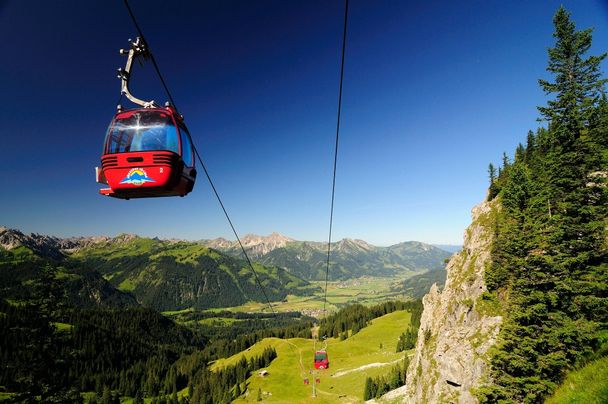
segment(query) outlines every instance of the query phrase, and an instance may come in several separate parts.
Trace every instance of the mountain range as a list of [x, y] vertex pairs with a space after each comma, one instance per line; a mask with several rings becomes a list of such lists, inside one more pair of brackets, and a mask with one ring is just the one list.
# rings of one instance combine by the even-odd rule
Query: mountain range
[[[387, 247], [379, 247], [357, 239], [345, 238], [331, 244], [329, 280], [341, 280], [363, 276], [379, 276], [410, 275], [444, 268], [444, 262], [452, 253], [431, 245], [415, 241], [404, 242]], [[298, 241], [273, 232], [270, 236], [247, 235], [240, 240], [251, 259], [263, 264], [284, 268], [292, 274], [307, 280], [325, 280], [327, 256], [327, 243], [310, 241]], [[244, 257], [238, 242], [219, 238], [199, 241], [204, 245], [235, 257]]]
[[[145, 238], [126, 233], [116, 237], [86, 237], [65, 239], [37, 234], [27, 235], [19, 231], [2, 227], [0, 231], [0, 277], [2, 294], [16, 300], [26, 297], [28, 283], [45, 266], [57, 267], [67, 299], [74, 305], [82, 307], [110, 305], [115, 306], [134, 305], [138, 304], [161, 311], [194, 307], [199, 309], [235, 306], [251, 301], [266, 302], [266, 298], [272, 301], [283, 300], [288, 294], [307, 295], [314, 293], [316, 287], [280, 268], [254, 264], [258, 280], [245, 261], [227, 255], [194, 242]], [[263, 289], [259, 287], [258, 281], [263, 285]]]
[[[18, 230], [0, 227], [0, 288], [6, 296], [18, 300], [23, 293], [19, 292], [36, 273], [37, 269], [47, 265], [58, 267], [69, 301], [78, 307], [142, 305], [162, 311], [182, 309], [192, 307], [200, 309], [241, 305], [249, 301], [265, 302], [267, 298], [272, 301], [285, 299], [288, 294], [304, 296], [313, 294], [318, 288], [308, 281], [325, 279], [327, 243], [294, 240], [276, 233], [266, 236], [247, 235], [241, 240], [253, 262], [259, 280], [243, 258], [237, 242], [221, 239], [197, 241], [167, 240], [140, 237], [132, 234], [123, 234], [116, 237], [83, 237], [61, 238], [37, 234], [26, 235]], [[364, 241], [347, 238], [331, 244], [330, 279], [340, 280], [365, 276], [390, 276], [398, 274], [415, 274], [443, 268], [443, 262], [450, 254], [433, 246], [418, 242], [406, 242], [387, 247], [373, 246]]]

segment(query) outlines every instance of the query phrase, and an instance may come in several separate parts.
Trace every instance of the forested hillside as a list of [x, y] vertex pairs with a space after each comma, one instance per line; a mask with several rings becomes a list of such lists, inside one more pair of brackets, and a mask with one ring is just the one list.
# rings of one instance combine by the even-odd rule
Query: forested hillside
[[38, 277], [43, 269], [48, 267], [54, 270], [61, 285], [61, 291], [69, 305], [82, 308], [103, 307], [121, 307], [138, 306], [137, 302], [131, 294], [120, 291], [114, 287], [98, 273], [94, 271], [87, 271], [68, 265], [64, 262], [45, 257], [25, 246], [19, 246], [10, 250], [0, 247], [0, 297], [18, 302], [30, 299], [32, 280]]
[[600, 67], [607, 54], [589, 56], [592, 38], [590, 29], [577, 31], [567, 11], [562, 6], [554, 16], [555, 45], [549, 49], [548, 79], [539, 80], [540, 87], [550, 96], [546, 106], [539, 107], [540, 117], [547, 125], [528, 133], [525, 144], [519, 144], [512, 159], [505, 153], [500, 167], [489, 166], [490, 185], [486, 201], [473, 208], [473, 222], [466, 230], [463, 250], [449, 259], [445, 289], [440, 292], [434, 287], [423, 299], [424, 307], [415, 355], [408, 370], [410, 374], [404, 394], [407, 402], [541, 403], [557, 389], [570, 372], [576, 376], [558, 391], [560, 397], [570, 396], [572, 380], [587, 390], [586, 402], [607, 402], [608, 382], [592, 378], [581, 381], [590, 368], [600, 368], [608, 352], [608, 102]]
[[[195, 243], [180, 241], [164, 241], [134, 236], [123, 236], [82, 249], [70, 256], [69, 262], [83, 270], [100, 272], [111, 283], [120, 290], [132, 293], [141, 304], [161, 311], [182, 309], [192, 307], [201, 309], [215, 307], [226, 307], [239, 305], [249, 301], [265, 302], [265, 297], [255, 278], [254, 274], [244, 260], [236, 259]], [[307, 282], [277, 267], [267, 267], [257, 264], [253, 264], [269, 299], [273, 301], [284, 299], [289, 294], [311, 294], [314, 290]]]
[[[100, 307], [85, 309], [72, 306], [68, 300], [56, 267], [45, 265], [32, 275], [27, 292], [18, 303], [0, 299], [0, 359], [4, 365], [0, 370], [0, 399], [15, 402], [84, 402], [82, 393], [89, 397], [88, 402], [117, 402], [128, 397], [141, 404], [144, 399], [205, 403], [228, 402], [240, 396], [248, 387], [246, 381], [256, 369], [268, 366], [278, 354], [272, 348], [221, 369], [213, 369], [210, 365], [214, 360], [244, 351], [263, 338], [311, 338], [312, 319], [302, 317], [297, 313], [270, 314], [258, 313], [216, 313], [244, 321], [238, 324], [218, 323], [212, 326], [198, 320], [212, 317], [213, 313], [183, 312], [176, 317], [184, 324], [179, 324], [151, 309], [138, 307], [113, 309]], [[369, 324], [372, 319], [405, 307], [415, 312], [420, 303], [388, 302], [369, 308], [358, 305], [340, 312], [321, 322], [321, 328], [343, 333], [343, 340], [354, 335]]]
[[104, 389], [118, 390], [121, 394], [135, 395], [137, 391], [147, 391], [153, 394], [166, 389], [165, 382], [171, 364], [181, 357], [205, 346], [206, 339], [200, 335], [167, 319], [153, 310], [138, 308], [107, 309], [102, 307], [93, 309], [81, 309], [71, 305], [56, 268], [48, 265], [41, 268], [29, 281], [27, 296], [22, 296], [18, 304], [0, 298], [0, 358], [3, 365], [0, 371], [0, 384], [2, 390], [16, 394], [9, 396], [17, 402], [39, 399], [43, 402], [81, 402], [79, 391], [97, 391], [101, 397]]
[[440, 289], [444, 286], [447, 274], [445, 270], [441, 269], [442, 270], [434, 270], [415, 275], [403, 281], [399, 286], [393, 289], [397, 291], [401, 291], [406, 295], [418, 299], [422, 298], [430, 289], [433, 284], [437, 284]]
[[561, 8], [554, 17], [556, 43], [549, 51], [549, 71], [553, 79], [539, 81], [541, 88], [551, 97], [546, 106], [539, 107], [541, 117], [548, 125], [528, 134], [526, 144], [518, 146], [512, 161], [506, 156], [497, 173], [491, 164], [489, 200], [498, 199], [501, 207], [494, 216], [495, 241], [492, 246], [492, 265], [486, 269], [485, 276], [489, 291], [486, 299], [500, 302], [505, 317], [496, 348], [491, 358], [493, 384], [479, 390], [482, 402], [512, 401], [519, 402], [541, 402], [564, 378], [568, 371], [608, 352], [608, 102], [604, 93], [606, 80], [601, 76], [600, 63], [607, 55], [587, 56], [592, 41], [591, 30], [577, 31], [568, 12]]

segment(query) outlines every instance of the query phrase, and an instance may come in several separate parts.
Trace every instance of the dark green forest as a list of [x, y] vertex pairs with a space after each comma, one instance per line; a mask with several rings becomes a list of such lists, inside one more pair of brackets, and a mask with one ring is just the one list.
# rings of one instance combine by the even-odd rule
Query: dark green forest
[[417, 340], [418, 331], [420, 327], [421, 322], [421, 318], [423, 311], [422, 300], [418, 300], [413, 303], [413, 307], [411, 309], [411, 317], [410, 324], [408, 328], [404, 333], [400, 335], [396, 350], [398, 352], [409, 350], [414, 348], [416, 344]]
[[498, 172], [492, 164], [489, 168], [490, 180], [489, 201], [496, 201], [493, 220], [495, 238], [492, 249], [492, 265], [486, 271], [485, 277], [489, 290], [482, 298], [500, 302], [504, 319], [497, 348], [493, 351], [491, 362], [493, 383], [477, 391], [482, 402], [515, 402], [538, 403], [551, 394], [563, 380], [567, 372], [608, 353], [608, 241], [607, 237], [608, 197], [608, 105], [605, 92], [606, 79], [601, 77], [600, 64], [607, 54], [588, 56], [593, 37], [590, 29], [578, 31], [567, 10], [560, 8], [554, 16], [555, 32], [555, 45], [548, 50], [550, 80], [539, 80], [540, 87], [551, 97], [546, 106], [539, 107], [540, 117], [547, 125], [529, 133], [525, 144], [519, 144], [512, 159], [505, 154]]
[[378, 398], [390, 391], [399, 387], [405, 385], [407, 374], [407, 369], [409, 365], [409, 361], [408, 357], [404, 357], [403, 363], [396, 364], [387, 375], [375, 377], [376, 378], [367, 377], [365, 382], [364, 395], [364, 400], [369, 400], [374, 398]]
[[134, 396], [137, 391], [146, 391], [153, 395], [167, 389], [167, 383], [171, 382], [170, 366], [179, 358], [204, 347], [207, 342], [206, 338], [187, 328], [176, 324], [153, 310], [144, 308], [112, 309], [78, 309], [67, 305], [65, 297], [66, 291], [56, 276], [58, 271], [48, 264], [40, 269], [38, 275], [31, 280], [31, 296], [15, 305], [0, 299], [0, 356], [3, 365], [0, 371], [0, 385], [6, 391], [20, 393], [13, 397], [16, 402], [40, 399], [46, 402], [79, 402], [79, 391], [96, 391], [102, 396], [104, 389], [115, 390], [124, 395]]
[[[262, 356], [215, 372], [208, 370], [208, 364], [216, 358], [229, 356], [246, 348], [265, 336], [299, 335], [306, 327], [310, 335], [310, 323], [293, 314], [279, 315], [276, 323], [265, 315], [248, 315], [262, 324], [257, 324], [258, 331], [247, 333], [242, 329], [221, 332], [205, 330], [201, 327], [190, 328], [180, 325], [151, 309], [144, 308], [96, 309], [78, 309], [65, 304], [66, 291], [57, 277], [57, 269], [46, 264], [31, 281], [31, 296], [16, 305], [0, 299], [0, 358], [3, 365], [0, 369], [0, 385], [3, 391], [16, 393], [10, 400], [16, 402], [42, 401], [47, 402], [83, 402], [79, 392], [95, 391], [101, 403], [123, 396], [141, 398], [146, 397], [167, 396], [170, 401], [179, 390], [189, 387], [193, 402], [229, 402], [235, 392], [235, 385], [243, 383], [252, 371], [268, 365], [277, 355], [273, 350], [265, 351]], [[237, 340], [231, 337], [238, 331], [243, 333]]]
[[433, 284], [436, 284], [440, 290], [444, 287], [446, 281], [447, 271], [444, 269], [438, 269], [425, 272], [413, 276], [406, 279], [399, 285], [391, 289], [393, 290], [401, 292], [416, 299], [421, 299], [430, 289]]
[[[290, 338], [295, 337], [311, 338], [314, 319], [302, 316], [298, 313], [221, 313], [186, 312], [175, 315], [176, 321], [149, 308], [137, 307], [84, 307], [74, 306], [62, 274], [63, 268], [41, 260], [34, 260], [37, 265], [31, 264], [26, 288], [21, 287], [20, 300], [0, 300], [0, 392], [13, 393], [7, 400], [15, 402], [84, 402], [80, 392], [96, 392], [90, 401], [103, 403], [118, 402], [120, 397], [133, 397], [137, 403], [150, 396], [158, 402], [177, 402], [177, 392], [188, 388], [188, 398], [181, 398], [182, 402], [210, 403], [229, 402], [247, 389], [246, 380], [254, 370], [267, 366], [277, 356], [273, 349], [268, 349], [259, 357], [239, 361], [236, 365], [213, 371], [208, 367], [215, 359], [231, 356], [246, 349], [266, 337]], [[332, 329], [358, 330], [368, 325], [371, 319], [402, 309], [415, 310], [421, 303], [388, 302], [369, 308], [358, 305], [343, 309], [321, 323]], [[202, 324], [197, 321], [214, 317], [239, 319], [233, 323]]]

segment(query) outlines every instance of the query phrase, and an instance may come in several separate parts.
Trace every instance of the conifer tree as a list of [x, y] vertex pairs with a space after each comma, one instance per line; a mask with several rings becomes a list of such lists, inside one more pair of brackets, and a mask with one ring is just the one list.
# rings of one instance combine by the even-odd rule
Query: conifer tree
[[372, 386], [373, 382], [371, 377], [367, 377], [365, 382], [364, 393], [364, 400], [366, 400], [366, 401], [371, 399], [374, 397], [372, 393]]
[[570, 18], [570, 14], [562, 5], [553, 18], [555, 29], [553, 36], [556, 40], [555, 47], [548, 49], [549, 59], [547, 70], [556, 77], [554, 83], [540, 78], [539, 83], [544, 92], [557, 97], [553, 100], [549, 100], [546, 107], [537, 107], [543, 117], [559, 128], [557, 132], [557, 142], [570, 142], [580, 136], [582, 129], [588, 122], [592, 112], [599, 100], [606, 79], [601, 79], [600, 63], [606, 57], [606, 53], [596, 56], [584, 57], [591, 47], [592, 39], [592, 29], [576, 31], [574, 22]]
[[525, 151], [525, 159], [527, 163], [530, 163], [531, 158], [533, 155], [535, 151], [536, 147], [536, 139], [533, 131], [529, 130], [527, 134], [526, 144]]
[[549, 124], [547, 128], [540, 128], [535, 135], [529, 131], [525, 150], [519, 147], [513, 164], [505, 164], [503, 175], [499, 175], [501, 188], [499, 195], [503, 209], [497, 214], [495, 239], [492, 248], [492, 265], [486, 270], [485, 279], [489, 289], [509, 296], [504, 303], [508, 307], [492, 362], [494, 385], [480, 388], [478, 392], [481, 402], [542, 402], [563, 379], [566, 371], [593, 357], [601, 342], [600, 330], [608, 324], [606, 289], [608, 281], [605, 220], [608, 215], [608, 195], [605, 185], [595, 182], [608, 169], [608, 150], [605, 139], [608, 110], [603, 109], [604, 98], [600, 98], [605, 82], [600, 76], [599, 63], [606, 55], [583, 58], [591, 44], [591, 30], [577, 31], [563, 7], [554, 16], [556, 47], [549, 50], [549, 71], [555, 74], [555, 83], [539, 80], [543, 89], [557, 97], [538, 109]]
[[490, 182], [491, 185], [494, 181], [496, 177], [496, 170], [493, 164], [491, 162], [488, 167], [488, 171]]
[[112, 395], [110, 389], [107, 385], [104, 385], [101, 399], [101, 403], [104, 404], [111, 404], [112, 399]]

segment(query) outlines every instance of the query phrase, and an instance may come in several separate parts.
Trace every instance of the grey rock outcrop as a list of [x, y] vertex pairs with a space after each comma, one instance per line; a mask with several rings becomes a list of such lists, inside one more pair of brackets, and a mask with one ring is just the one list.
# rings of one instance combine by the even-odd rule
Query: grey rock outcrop
[[[252, 234], [248, 234], [241, 238], [241, 241], [245, 249], [250, 257], [256, 259], [276, 249], [281, 248], [294, 241], [294, 240], [275, 232], [267, 236], [261, 236]], [[230, 241], [220, 237], [212, 240], [201, 240], [200, 243], [204, 246], [218, 250], [240, 258], [242, 253], [240, 246], [237, 241]]]
[[502, 318], [483, 301], [482, 295], [487, 289], [484, 280], [484, 269], [489, 265], [492, 239], [491, 223], [493, 215], [499, 207], [493, 203], [484, 202], [472, 210], [473, 222], [466, 231], [463, 250], [452, 257], [447, 267], [447, 277], [445, 287], [441, 293], [435, 284], [423, 300], [424, 306], [415, 354], [408, 369], [407, 383], [404, 392], [404, 401], [410, 403], [477, 403], [473, 390], [487, 381], [489, 368], [487, 353], [489, 348], [495, 344]]
[[283, 247], [294, 240], [275, 232], [270, 235], [265, 237], [251, 234], [246, 235], [242, 240], [243, 246], [252, 253], [253, 257], [260, 257], [275, 249]]

